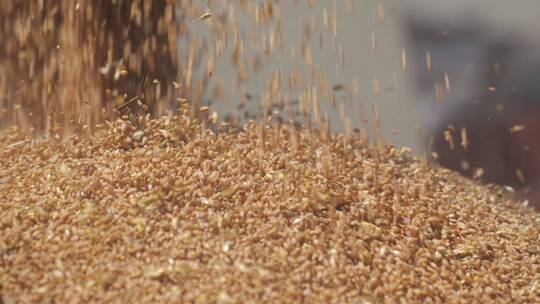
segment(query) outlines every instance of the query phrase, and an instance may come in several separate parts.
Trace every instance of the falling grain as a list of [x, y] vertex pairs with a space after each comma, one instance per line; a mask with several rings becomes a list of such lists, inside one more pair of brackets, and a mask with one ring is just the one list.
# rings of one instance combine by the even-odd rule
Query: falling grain
[[523, 171], [520, 169], [516, 169], [516, 175], [518, 179], [521, 183], [525, 183], [525, 177]]
[[444, 91], [443, 87], [440, 83], [436, 82], [435, 85], [435, 98], [438, 103], [442, 103], [444, 100]]
[[199, 21], [205, 20], [210, 18], [211, 16], [212, 18], [212, 14], [209, 13], [205, 13], [203, 14], [199, 17], [196, 19]]
[[344, 51], [343, 47], [340, 44], [339, 49], [339, 65], [342, 67], [344, 67], [345, 62], [345, 58]]
[[483, 177], [481, 176], [483, 176], [485, 172], [483, 168], [479, 167], [477, 168], [475, 168], [473, 172], [473, 178], [475, 179], [479, 179]]
[[380, 96], [381, 92], [380, 80], [378, 78], [374, 78], [372, 81], [372, 91], [375, 96]]
[[199, 108], [199, 112], [203, 113], [208, 112], [209, 108], [208, 106], [202, 106]]
[[324, 29], [328, 31], [330, 27], [329, 26], [329, 19], [328, 12], [326, 8], [324, 8], [322, 12], [323, 18], [323, 23]]
[[401, 53], [401, 64], [402, 70], [405, 70], [407, 66], [407, 54], [405, 48], [402, 48]]
[[448, 142], [449, 146], [452, 150], [454, 150], [454, 146], [452, 133], [451, 130], [448, 130], [444, 131], [444, 140]]
[[469, 150], [468, 149], [469, 144], [467, 134], [467, 129], [466, 127], [462, 127], [461, 130], [461, 144], [465, 151]]
[[450, 80], [448, 74], [449, 73], [444, 73], [444, 79], [445, 87], [447, 92], [450, 92]]
[[432, 72], [432, 58], [431, 53], [432, 52], [428, 51], [426, 53], [426, 64], [428, 72]]
[[509, 130], [510, 133], [515, 133], [520, 132], [524, 130], [526, 126], [524, 125], [513, 125]]
[[383, 23], [385, 16], [385, 12], [384, 7], [382, 3], [379, 3], [376, 8], [376, 14], [377, 20], [379, 23]]
[[353, 0], [346, 0], [346, 11], [348, 14], [352, 14], [354, 10], [354, 5]]

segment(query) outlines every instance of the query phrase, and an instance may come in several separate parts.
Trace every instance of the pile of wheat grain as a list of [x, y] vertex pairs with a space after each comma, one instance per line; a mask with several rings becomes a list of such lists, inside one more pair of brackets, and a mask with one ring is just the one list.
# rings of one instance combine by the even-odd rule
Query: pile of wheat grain
[[26, 140], [14, 129], [5, 129], [0, 135], [0, 303], [46, 302], [194, 302], [198, 303], [325, 302], [375, 303], [380, 302], [434, 302], [461, 303], [482, 302], [530, 303], [540, 301], [540, 215], [507, 199], [503, 189], [488, 188], [408, 156], [405, 149], [390, 147], [369, 148], [355, 137], [346, 142], [344, 136], [275, 124], [247, 126], [241, 130], [233, 130], [222, 124], [220, 133], [203, 129], [198, 121], [183, 116], [175, 118], [124, 120], [108, 123], [93, 136], [72, 137], [65, 143]]

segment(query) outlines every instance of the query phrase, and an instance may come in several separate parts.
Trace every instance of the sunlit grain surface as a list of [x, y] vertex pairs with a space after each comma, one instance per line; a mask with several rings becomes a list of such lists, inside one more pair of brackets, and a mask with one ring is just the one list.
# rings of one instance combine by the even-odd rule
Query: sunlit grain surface
[[289, 125], [249, 125], [240, 131], [220, 133], [203, 132], [198, 122], [182, 117], [157, 121], [142, 119], [137, 126], [119, 119], [95, 135], [73, 138], [67, 143], [25, 141], [14, 132], [4, 130], [0, 136], [0, 212], [1, 296], [4, 303], [57, 301], [106, 302], [266, 302], [394, 302], [400, 299], [409, 302], [493, 302], [532, 303], [539, 299], [539, 249], [540, 218], [538, 214], [509, 200], [507, 190], [480, 186], [449, 171], [429, 167], [425, 162], [407, 156], [406, 150], [385, 146], [378, 149], [366, 147], [356, 134], [344, 143], [344, 136], [299, 130]]

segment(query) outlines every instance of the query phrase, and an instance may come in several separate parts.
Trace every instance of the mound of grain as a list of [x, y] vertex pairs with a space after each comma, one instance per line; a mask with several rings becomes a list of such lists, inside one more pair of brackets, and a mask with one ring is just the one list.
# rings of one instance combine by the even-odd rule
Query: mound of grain
[[0, 132], [0, 302], [200, 302], [345, 302], [364, 303], [408, 301], [461, 303], [480, 302], [532, 303], [540, 301], [540, 218], [538, 214], [507, 199], [501, 189], [483, 187], [446, 170], [432, 168], [395, 147], [367, 148], [356, 139], [346, 146], [341, 135], [325, 136], [305, 130], [296, 130], [286, 125], [264, 126], [249, 125], [242, 130], [215, 133], [203, 130], [198, 122], [181, 117], [161, 120], [116, 121], [93, 136], [71, 138], [68, 143], [27, 141], [13, 129]]

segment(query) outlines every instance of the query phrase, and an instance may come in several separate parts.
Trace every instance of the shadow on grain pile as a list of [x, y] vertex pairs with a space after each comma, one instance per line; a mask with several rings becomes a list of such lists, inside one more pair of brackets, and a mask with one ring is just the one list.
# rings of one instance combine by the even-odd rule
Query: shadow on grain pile
[[532, 210], [514, 203], [498, 188], [481, 186], [452, 172], [433, 167], [392, 146], [369, 147], [356, 137], [345, 143], [343, 135], [293, 128], [287, 125], [247, 125], [239, 132], [214, 132], [187, 116], [152, 120], [141, 117], [135, 126], [128, 120], [120, 119], [103, 127], [94, 135], [73, 136], [63, 145], [51, 140], [38, 143], [24, 140], [13, 127], [0, 132], [0, 293], [3, 303], [56, 301], [107, 302], [115, 300], [125, 302], [171, 301], [186, 302], [365, 302], [462, 302], [497, 301], [519, 303], [538, 301], [540, 296], [539, 215]]

